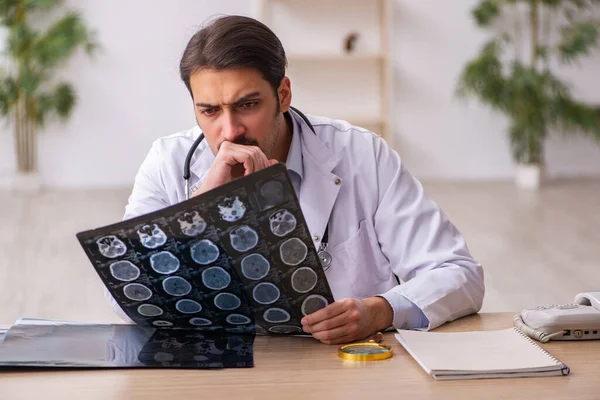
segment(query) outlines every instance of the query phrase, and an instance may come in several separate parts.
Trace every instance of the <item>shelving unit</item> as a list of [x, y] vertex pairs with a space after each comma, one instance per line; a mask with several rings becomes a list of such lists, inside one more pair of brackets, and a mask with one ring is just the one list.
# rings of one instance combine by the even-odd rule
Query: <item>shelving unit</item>
[[[391, 43], [393, 0], [256, 0], [257, 18], [270, 27], [282, 41], [288, 58], [288, 75], [292, 81], [293, 105], [307, 113], [341, 119], [373, 131], [388, 140], [392, 139], [393, 69]], [[351, 53], [345, 50], [345, 40], [350, 33], [355, 33], [359, 36]]]

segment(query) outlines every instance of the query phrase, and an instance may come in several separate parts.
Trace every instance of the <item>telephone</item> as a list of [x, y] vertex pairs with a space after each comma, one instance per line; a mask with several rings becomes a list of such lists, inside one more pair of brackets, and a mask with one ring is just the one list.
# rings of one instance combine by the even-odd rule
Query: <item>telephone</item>
[[515, 327], [530, 337], [541, 342], [547, 342], [551, 340], [579, 340], [600, 339], [600, 291], [579, 293], [575, 297], [573, 303], [558, 305], [541, 306], [531, 309], [526, 309], [512, 318]]

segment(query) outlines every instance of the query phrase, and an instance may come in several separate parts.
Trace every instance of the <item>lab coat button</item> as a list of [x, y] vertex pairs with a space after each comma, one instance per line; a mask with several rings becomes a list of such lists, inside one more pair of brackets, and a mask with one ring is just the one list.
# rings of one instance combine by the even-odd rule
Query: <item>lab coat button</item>
[[335, 184], [339, 186], [341, 184], [341, 180], [340, 178], [336, 178], [334, 182]]
[[319, 241], [319, 236], [315, 235], [316, 236], [313, 236], [314, 241]]

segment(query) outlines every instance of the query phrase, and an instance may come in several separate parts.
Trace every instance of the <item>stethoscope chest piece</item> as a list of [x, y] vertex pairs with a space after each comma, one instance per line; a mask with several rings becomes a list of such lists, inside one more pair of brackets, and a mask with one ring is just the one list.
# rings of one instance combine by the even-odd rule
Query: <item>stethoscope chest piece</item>
[[330, 253], [324, 250], [322, 250], [318, 252], [318, 256], [322, 266], [324, 270], [327, 270], [331, 265], [332, 261], [332, 257]]

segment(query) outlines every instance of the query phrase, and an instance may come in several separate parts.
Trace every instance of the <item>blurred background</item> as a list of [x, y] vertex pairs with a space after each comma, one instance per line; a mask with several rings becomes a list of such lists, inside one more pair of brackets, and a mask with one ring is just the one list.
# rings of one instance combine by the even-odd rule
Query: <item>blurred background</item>
[[[0, 145], [0, 326], [9, 326], [19, 317], [46, 318], [106, 322], [119, 321], [103, 296], [103, 286], [75, 238], [75, 233], [121, 220], [137, 170], [155, 139], [195, 126], [192, 102], [178, 74], [179, 59], [189, 38], [207, 19], [224, 14], [248, 15], [263, 20], [279, 35], [287, 52], [295, 106], [309, 113], [345, 119], [383, 136], [466, 237], [471, 253], [484, 264], [487, 291], [482, 311], [517, 311], [542, 304], [570, 302], [577, 292], [600, 289], [600, 44], [598, 37], [599, 6], [578, 9], [565, 0], [548, 10], [540, 0], [498, 7], [496, 1], [366, 0], [172, 0], [168, 2], [70, 0], [50, 9], [29, 9], [21, 4], [36, 4], [15, 0], [2, 6], [0, 42], [3, 46]], [[14, 26], [25, 26], [39, 34], [28, 36]]]

